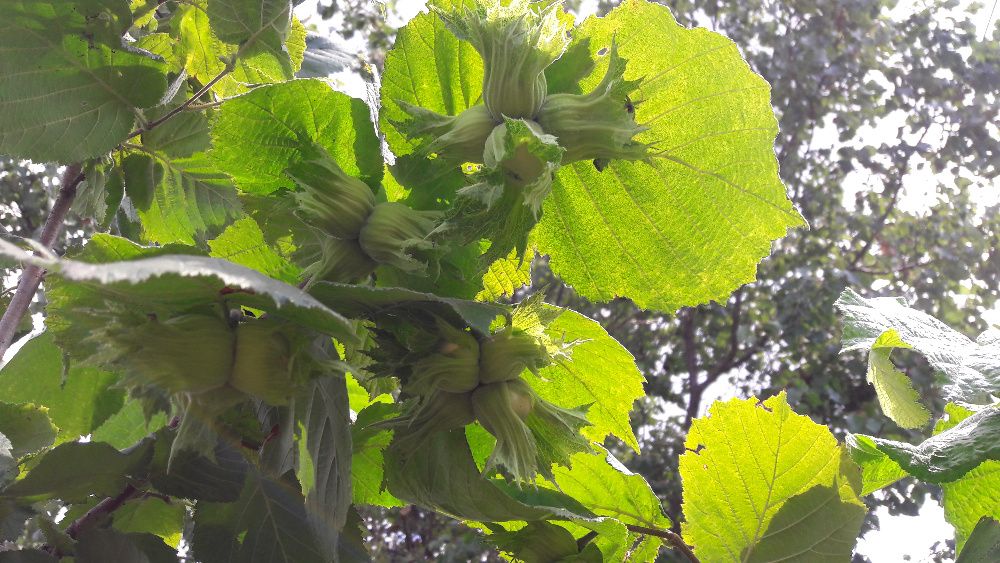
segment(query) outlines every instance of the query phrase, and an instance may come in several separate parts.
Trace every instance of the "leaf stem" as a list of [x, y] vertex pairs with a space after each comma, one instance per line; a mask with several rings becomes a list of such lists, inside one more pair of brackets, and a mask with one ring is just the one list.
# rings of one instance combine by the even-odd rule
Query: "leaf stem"
[[235, 69], [235, 63], [236, 57], [234, 56], [232, 61], [226, 65], [224, 69], [179, 106], [175, 107], [164, 115], [133, 131], [126, 138], [126, 140], [131, 139], [153, 129], [179, 113], [186, 109], [197, 100], [203, 96], [217, 83], [223, 78]]
[[[44, 273], [40, 267], [28, 264], [23, 267], [22, 274], [15, 292], [7, 309], [0, 320], [0, 359], [4, 355], [11, 344], [18, 325], [25, 314], [37, 291]], [[65, 219], [75, 198], [79, 184], [84, 178], [81, 163], [75, 163], [66, 167], [62, 175], [61, 186], [54, 204], [43, 226], [39, 241], [45, 248], [52, 248], [63, 229]]]
[[642, 534], [656, 536], [664, 539], [673, 547], [679, 551], [692, 563], [701, 563], [692, 550], [679, 535], [669, 530], [664, 530], [637, 525], [627, 524], [626, 527], [629, 531]]
[[132, 484], [128, 484], [118, 495], [106, 498], [89, 510], [82, 516], [70, 524], [65, 533], [71, 538], [75, 539], [88, 528], [98, 523], [108, 515], [120, 508], [128, 501], [140, 495], [143, 490]]

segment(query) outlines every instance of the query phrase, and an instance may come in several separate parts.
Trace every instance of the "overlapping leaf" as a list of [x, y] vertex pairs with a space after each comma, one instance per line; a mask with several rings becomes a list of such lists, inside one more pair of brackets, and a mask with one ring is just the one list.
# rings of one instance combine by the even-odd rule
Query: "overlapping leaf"
[[[0, 253], [23, 262], [38, 264], [66, 281], [52, 291], [50, 307], [63, 315], [87, 307], [103, 307], [104, 298], [112, 298], [120, 304], [152, 310], [178, 310], [197, 304], [227, 301], [273, 312], [303, 325], [351, 342], [357, 339], [349, 321], [304, 292], [245, 267], [222, 260], [196, 255], [166, 255], [177, 247], [165, 249], [147, 248], [111, 236], [95, 236], [81, 257], [85, 259], [117, 253], [120, 261], [97, 263], [32, 256], [8, 243], [0, 241]], [[80, 330], [80, 319], [51, 327], [62, 332]]]
[[195, 513], [195, 528], [193, 540], [193, 555], [205, 563], [235, 562], [258, 563], [324, 563], [329, 560], [322, 554], [308, 523], [304, 501], [296, 483], [286, 478], [276, 479], [252, 471], [248, 476], [244, 490], [237, 502], [225, 504], [200, 503]]
[[358, 318], [373, 318], [384, 313], [397, 314], [402, 311], [429, 311], [451, 321], [457, 326], [466, 325], [487, 335], [492, 322], [499, 316], [508, 313], [507, 308], [499, 305], [441, 297], [428, 293], [424, 293], [402, 288], [380, 288], [324, 282], [320, 282], [310, 287], [310, 294], [318, 300], [333, 309], [349, 317]]
[[336, 558], [340, 534], [346, 524], [348, 512], [352, 502], [352, 446], [348, 397], [345, 376], [341, 374], [316, 378], [310, 386], [304, 400], [301, 424], [306, 453], [311, 464], [312, 483], [303, 484], [308, 521], [328, 560]]
[[932, 483], [942, 483], [956, 480], [986, 460], [1000, 460], [1000, 409], [989, 407], [962, 420], [957, 424], [916, 445], [873, 437], [858, 437], [864, 438], [911, 475]]
[[[987, 460], [954, 481], [942, 484], [943, 496], [943, 504], [947, 521], [955, 527], [956, 541], [956, 550], [960, 555], [966, 542], [983, 516], [1000, 520], [1000, 461]], [[948, 404], [946, 408], [947, 417], [939, 421], [935, 426], [935, 433], [940, 435], [953, 429], [975, 414], [971, 410], [955, 405]]]
[[587, 407], [587, 419], [592, 425], [583, 429], [584, 436], [593, 441], [601, 442], [611, 433], [636, 451], [640, 448], [631, 428], [629, 417], [634, 401], [643, 396], [643, 377], [636, 366], [633, 356], [603, 329], [599, 323], [571, 310], [564, 310], [548, 327], [547, 332], [555, 341], [580, 342], [571, 349], [571, 360], [557, 362], [541, 370], [538, 377], [527, 371], [522, 375], [542, 398], [565, 408]]
[[347, 174], [360, 178], [371, 186], [376, 186], [381, 178], [383, 164], [379, 145], [367, 106], [364, 102], [334, 91], [326, 84], [318, 80], [304, 79], [259, 88], [247, 94], [230, 100], [222, 105], [212, 131], [214, 149], [211, 154], [219, 168], [228, 173], [242, 190], [258, 194], [267, 194], [282, 188], [292, 188], [293, 184], [285, 174], [285, 169], [309, 156], [314, 144], [323, 148]]
[[296, 283], [299, 278], [299, 269], [278, 253], [267, 242], [257, 223], [252, 218], [244, 218], [232, 224], [219, 236], [208, 242], [212, 256], [245, 266], [273, 278], [289, 283]]
[[135, 169], [124, 166], [126, 189], [131, 185], [140, 184], [151, 190], [148, 196], [148, 206], [134, 200], [138, 209], [144, 240], [161, 244], [170, 243], [192, 244], [222, 231], [225, 226], [243, 213], [236, 189], [231, 179], [212, 165], [202, 152], [189, 158], [172, 159], [159, 155], [152, 161], [151, 166], [159, 167], [161, 173], [150, 176], [147, 168]]
[[58, 428], [57, 442], [69, 441], [92, 432], [121, 408], [124, 396], [123, 390], [111, 388], [116, 379], [114, 375], [94, 368], [73, 366], [64, 375], [62, 351], [55, 345], [52, 333], [47, 332], [30, 339], [0, 371], [0, 394], [5, 400], [43, 405], [48, 408], [48, 416]]
[[[927, 314], [910, 308], [898, 298], [878, 298], [866, 299], [847, 288], [835, 304], [841, 312], [844, 324], [843, 351], [866, 350], [876, 345], [910, 348], [924, 355], [932, 367], [944, 374], [950, 382], [943, 388], [948, 399], [976, 404], [988, 404], [992, 401], [990, 395], [1000, 393], [1000, 330], [986, 330], [975, 342]], [[913, 396], [897, 395], [897, 401], [911, 401]], [[892, 406], [885, 412], [894, 412]]]
[[[399, 31], [394, 47], [387, 54], [383, 75], [381, 129], [385, 131], [388, 144], [395, 155], [402, 156], [414, 151], [415, 145], [393, 126], [391, 122], [407, 120], [407, 114], [396, 104], [397, 100], [445, 115], [456, 115], [480, 101], [483, 78], [483, 67], [481, 58], [470, 43], [459, 41], [435, 13], [424, 13], [418, 15]], [[470, 0], [439, 0], [433, 4], [443, 10], [456, 9], [475, 4]]]
[[106, 153], [123, 141], [136, 124], [136, 109], [153, 106], [165, 91], [166, 81], [161, 63], [121, 47], [122, 33], [131, 23], [131, 16], [125, 1], [85, 2], [78, 6], [63, 2], [5, 2], [0, 9], [0, 153], [39, 161], [71, 162]]
[[[227, 43], [219, 39], [213, 29], [205, 0], [194, 0], [178, 7], [173, 17], [177, 40], [172, 45], [173, 55], [190, 76], [205, 84], [224, 72], [227, 60], [239, 53], [233, 71], [217, 82], [212, 89], [222, 96], [233, 96], [250, 90], [254, 85], [280, 82], [292, 78], [292, 73], [300, 68], [305, 48], [305, 30], [301, 23], [293, 17], [282, 48], [280, 44], [280, 35], [273, 27], [258, 36], [257, 40], [241, 49], [236, 43]], [[283, 25], [287, 23], [281, 16], [287, 17], [288, 12], [275, 2], [268, 6], [271, 16], [278, 15], [274, 23]], [[222, 27], [232, 27], [233, 37], [242, 33], [237, 21], [235, 26], [227, 26], [223, 22]], [[234, 2], [228, 2], [228, 8], [236, 10], [241, 8]], [[243, 8], [248, 7], [252, 3], [244, 3]]]
[[813, 560], [834, 561], [849, 558], [866, 509], [857, 496], [859, 480], [829, 430], [793, 412], [782, 394], [760, 403], [754, 398], [714, 403], [707, 417], [695, 419], [685, 443], [687, 451], [680, 457], [680, 471], [684, 484], [684, 537], [701, 559], [713, 561], [778, 561], [796, 553], [785, 551], [794, 547], [800, 556]]
[[8, 486], [0, 492], [0, 496], [34, 501], [56, 498], [69, 502], [83, 502], [92, 494], [100, 496], [112, 496], [121, 492], [130, 476], [140, 475], [152, 457], [152, 442], [146, 442], [125, 452], [120, 452], [107, 444], [92, 442], [87, 443], [69, 442], [60, 445], [45, 454], [34, 468], [22, 479]]
[[579, 57], [584, 44], [593, 63], [581, 66], [592, 70], [580, 84], [585, 92], [599, 83], [609, 59], [604, 54], [614, 40], [621, 55], [628, 60], [625, 79], [643, 79], [636, 95], [636, 120], [651, 127], [636, 139], [653, 145], [653, 158], [648, 162], [614, 162], [601, 173], [590, 162], [579, 162], [559, 170], [534, 239], [538, 249], [551, 255], [551, 268], [584, 296], [598, 301], [627, 296], [641, 306], [667, 311], [712, 300], [723, 300], [734, 288], [755, 278], [756, 264], [769, 252], [771, 241], [784, 235], [786, 229], [805, 224], [786, 198], [772, 147], [778, 126], [769, 103], [768, 84], [747, 66], [734, 42], [704, 29], [686, 29], [677, 24], [667, 8], [640, 0], [630, 0], [603, 18], [591, 18], [575, 30], [575, 44], [569, 48]]

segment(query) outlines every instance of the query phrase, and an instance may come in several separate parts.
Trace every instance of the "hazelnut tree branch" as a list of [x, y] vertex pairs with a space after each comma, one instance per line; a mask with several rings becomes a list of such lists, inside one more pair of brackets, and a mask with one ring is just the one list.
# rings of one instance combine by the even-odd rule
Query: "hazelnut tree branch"
[[677, 533], [669, 530], [664, 530], [637, 525], [627, 524], [626, 528], [630, 531], [641, 534], [656, 536], [666, 540], [671, 546], [679, 551], [684, 555], [686, 559], [692, 563], [701, 563], [692, 550]]
[[[18, 325], [26, 313], [38, 289], [45, 271], [34, 265], [25, 265], [15, 293], [8, 307], [0, 320], [0, 358], [4, 355], [11, 344]], [[84, 178], [81, 163], [75, 163], [66, 167], [62, 175], [61, 186], [54, 204], [43, 226], [39, 241], [45, 248], [52, 248], [63, 229], [65, 219], [75, 198], [79, 184]]]

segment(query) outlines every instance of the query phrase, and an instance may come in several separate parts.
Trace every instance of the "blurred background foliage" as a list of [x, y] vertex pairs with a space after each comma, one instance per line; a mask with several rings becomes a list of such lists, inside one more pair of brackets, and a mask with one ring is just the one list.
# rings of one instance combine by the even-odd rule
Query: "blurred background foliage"
[[[599, 305], [584, 301], [549, 272], [542, 257], [535, 262], [532, 288], [547, 287], [549, 300], [595, 317], [632, 352], [647, 379], [647, 396], [632, 416], [644, 452], [638, 457], [616, 442], [607, 444], [633, 470], [645, 475], [675, 522], [681, 513], [681, 488], [676, 469], [687, 427], [714, 399], [755, 394], [762, 399], [786, 388], [793, 407], [841, 435], [855, 431], [908, 441], [918, 439], [881, 415], [861, 355], [839, 356], [839, 326], [832, 304], [848, 285], [866, 296], [896, 295], [973, 337], [987, 327], [982, 313], [995, 309], [1000, 282], [1000, 218], [996, 178], [1000, 171], [1000, 99], [1000, 36], [995, 25], [984, 35], [975, 31], [989, 11], [980, 5], [955, 2], [894, 3], [877, 0], [665, 0], [683, 25], [708, 27], [735, 40], [752, 66], [772, 84], [772, 102], [782, 126], [775, 147], [789, 195], [811, 225], [775, 243], [773, 255], [759, 266], [758, 281], [737, 291], [728, 302], [684, 309], [674, 315], [642, 311], [624, 299]], [[440, 561], [499, 560], [474, 532], [437, 515], [409, 508], [366, 511], [372, 552], [377, 561]], [[368, 76], [378, 73], [402, 11], [413, 7], [365, 0], [319, 0], [308, 26], [333, 30], [333, 42], [312, 36], [332, 58]], [[56, 169], [0, 160], [0, 221], [9, 236], [37, 236], [57, 185]], [[872, 508], [881, 504], [892, 514], [916, 514], [925, 501], [939, 499], [940, 490], [906, 480], [869, 499]], [[929, 384], [934, 376], [920, 357], [903, 353], [893, 358], [917, 383], [927, 402], [942, 403]], [[954, 547], [942, 540], [927, 559], [948, 559]], [[81, 237], [89, 226], [73, 219], [67, 237]], [[594, 10], [594, 4], [568, 0], [570, 9]], [[16, 281], [8, 270], [4, 278], [5, 299]], [[601, 1], [595, 9], [603, 14], [616, 3]], [[877, 517], [870, 516], [866, 527], [878, 527]]]

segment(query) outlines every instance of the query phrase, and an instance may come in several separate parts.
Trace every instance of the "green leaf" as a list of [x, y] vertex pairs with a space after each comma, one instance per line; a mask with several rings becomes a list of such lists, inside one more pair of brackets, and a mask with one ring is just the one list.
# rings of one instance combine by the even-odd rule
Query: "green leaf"
[[[34, 513], [31, 509], [23, 506], [14, 501], [6, 500], [0, 500], [0, 540], [7, 541], [14, 541], [24, 532], [26, 520]], [[2, 556], [4, 552], [0, 552], [0, 561], [3, 561]]]
[[76, 197], [73, 202], [73, 210], [82, 218], [92, 219], [98, 230], [105, 230], [113, 219], [121, 204], [124, 196], [124, 189], [123, 178], [120, 170], [115, 168], [108, 169], [99, 163], [91, 161], [83, 169], [84, 180], [78, 185]]
[[869, 436], [852, 434], [846, 437], [846, 446], [851, 457], [862, 469], [862, 485], [860, 495], [865, 496], [875, 491], [890, 485], [903, 478], [908, 476], [907, 472], [881, 450]]
[[396, 444], [406, 445], [406, 436], [401, 437], [398, 429], [393, 443], [385, 452], [385, 478], [390, 492], [399, 499], [463, 519], [487, 522], [499, 522], [517, 520], [542, 520], [553, 516], [570, 517], [588, 516], [587, 510], [569, 497], [547, 489], [520, 490], [509, 486], [504, 482], [484, 478], [472, 457], [463, 428], [451, 431], [432, 434], [412, 455], [404, 455]]
[[732, 40], [704, 29], [687, 29], [677, 24], [666, 7], [640, 0], [629, 0], [603, 18], [590, 18], [575, 30], [575, 46], [585, 42], [595, 65], [581, 85], [586, 92], [603, 79], [609, 57], [603, 54], [615, 40], [620, 54], [627, 60], [626, 80], [642, 80], [634, 96], [636, 121], [650, 128], [635, 139], [655, 146], [651, 162], [614, 161], [601, 173], [588, 161], [560, 168], [533, 239], [539, 251], [550, 255], [552, 269], [583, 296], [604, 302], [618, 296], [629, 297], [641, 307], [668, 311], [713, 300], [722, 301], [738, 286], [754, 280], [757, 263], [769, 253], [771, 242], [785, 234], [787, 228], [805, 225], [786, 197], [773, 149], [778, 124], [770, 107], [767, 83], [750, 69]]
[[80, 538], [75, 548], [75, 563], [106, 563], [112, 561], [116, 563], [164, 563], [176, 561], [176, 551], [165, 544], [158, 538], [149, 534], [124, 534], [113, 530], [95, 529], [86, 532]]
[[[188, 73], [202, 84], [206, 84], [223, 72], [226, 60], [236, 55], [240, 48], [223, 42], [212, 32], [205, 0], [192, 0], [185, 5], [178, 6], [172, 19], [176, 28], [177, 40], [172, 42], [173, 56], [180, 60], [180, 64]], [[304, 48], [305, 30], [299, 21], [293, 18], [290, 31], [285, 41], [285, 51], [273, 48], [276, 44], [272, 35], [269, 43], [250, 45], [242, 50], [233, 70], [214, 85], [211, 89], [224, 98], [246, 92], [258, 84], [280, 82], [291, 79], [292, 74], [301, 64]]]
[[[231, 179], [212, 164], [204, 154], [198, 154], [189, 158], [173, 159], [158, 154], [154, 156], [159, 168], [153, 168], [153, 180], [160, 179], [154, 185], [150, 205], [146, 208], [140, 208], [139, 215], [142, 223], [144, 240], [162, 244], [174, 242], [188, 244], [220, 232], [224, 226], [242, 214], [236, 189]], [[143, 185], [148, 185], [150, 179], [146, 173], [135, 180]], [[162, 175], [155, 174], [157, 169], [162, 169]], [[126, 176], [127, 184], [132, 176]]]
[[311, 463], [313, 482], [306, 488], [304, 479], [305, 505], [310, 526], [328, 560], [335, 559], [341, 532], [346, 524], [348, 512], [352, 502], [352, 451], [350, 411], [345, 374], [335, 374], [314, 379], [305, 397], [301, 422], [306, 453]]
[[171, 429], [162, 429], [157, 433], [154, 451], [149, 477], [150, 482], [159, 492], [175, 497], [222, 503], [236, 501], [243, 489], [248, 468], [248, 463], [236, 446], [225, 440], [219, 440], [214, 450], [214, 462], [191, 451], [181, 451], [171, 457], [172, 448], [176, 432]]
[[965, 545], [965, 546], [955, 563], [989, 563], [1000, 560], [1000, 523], [990, 517], [983, 517], [977, 524]]
[[594, 446], [596, 454], [581, 453], [574, 455], [570, 468], [559, 466], [553, 468], [556, 483], [561, 491], [576, 500], [599, 516], [610, 517], [624, 523], [659, 529], [669, 529], [672, 525], [670, 519], [664, 515], [660, 501], [642, 476], [628, 471], [610, 452], [599, 446]]
[[[942, 501], [946, 520], [955, 527], [957, 553], [961, 554], [964, 546], [982, 517], [1000, 518], [1000, 461], [985, 461], [956, 481], [942, 484], [943, 497]], [[974, 414], [972, 410], [953, 404], [946, 404], [945, 409], [946, 417], [936, 422], [934, 433], [943, 433], [959, 425]]]
[[58, 429], [52, 423], [48, 415], [48, 408], [30, 403], [20, 403], [14, 404], [0, 402], [0, 432], [12, 442], [13, 446], [11, 453], [14, 458], [19, 458], [27, 454], [39, 451], [51, 445], [54, 441]]
[[[209, 134], [209, 119], [205, 112], [197, 111], [181, 111], [154, 128], [142, 134], [142, 144], [144, 148], [164, 155], [171, 158], [178, 158], [189, 157], [196, 153], [208, 150], [211, 142]], [[147, 113], [146, 117], [150, 121], [159, 119], [182, 104], [184, 99], [175, 99], [171, 104], [160, 106]], [[181, 91], [187, 94], [186, 90]]]
[[0, 371], [0, 394], [5, 400], [24, 403], [31, 403], [48, 408], [48, 416], [59, 430], [55, 441], [64, 442], [90, 433], [121, 408], [124, 394], [121, 390], [109, 388], [116, 379], [114, 375], [97, 369], [72, 366], [64, 376], [62, 351], [55, 345], [52, 332], [46, 332], [29, 340]]
[[506, 258], [499, 259], [491, 264], [482, 279], [482, 289], [476, 296], [476, 300], [490, 302], [514, 296], [515, 291], [531, 283], [531, 259], [518, 259], [516, 251], [512, 251]]
[[46, 453], [24, 478], [5, 488], [0, 494], [5, 497], [22, 499], [30, 502], [58, 498], [66, 502], [84, 502], [90, 495], [113, 496], [119, 493], [128, 482], [128, 476], [140, 474], [149, 463], [153, 449], [152, 441], [146, 441], [136, 448], [121, 452], [107, 444], [95, 442], [71, 442], [62, 444]]
[[402, 502], [384, 489], [384, 450], [392, 440], [392, 431], [374, 428], [370, 425], [398, 416], [399, 412], [395, 404], [376, 401], [359, 412], [355, 423], [352, 427], [352, 443], [353, 447], [352, 466], [352, 487], [354, 503], [388, 507], [403, 506]]
[[322, 282], [313, 285], [309, 291], [317, 300], [351, 318], [376, 318], [380, 315], [388, 313], [397, 314], [401, 311], [426, 311], [431, 312], [459, 326], [466, 324], [484, 334], [489, 334], [491, 324], [497, 316], [505, 314], [508, 308], [500, 305], [448, 298], [401, 288], [384, 288]]
[[302, 151], [309, 151], [314, 143], [322, 147], [348, 175], [359, 178], [374, 188], [379, 183], [383, 170], [380, 148], [366, 103], [334, 91], [322, 81], [306, 79], [258, 88], [247, 94], [230, 100], [222, 105], [212, 131], [214, 149], [211, 154], [219, 168], [230, 175], [242, 190], [257, 194], [268, 194], [283, 187], [290, 188], [294, 185], [285, 174], [284, 170], [310, 156]]
[[944, 388], [945, 396], [950, 400], [976, 404], [988, 404], [992, 402], [991, 394], [1000, 394], [1000, 330], [990, 329], [981, 334], [975, 342], [927, 314], [910, 308], [899, 298], [879, 298], [865, 299], [850, 289], [846, 289], [835, 304], [843, 316], [843, 351], [866, 350], [878, 345], [910, 348], [924, 355], [932, 367], [944, 374], [950, 382]]
[[127, 156], [121, 161], [120, 168], [125, 186], [125, 191], [134, 206], [140, 211], [147, 211], [153, 204], [157, 187], [162, 181], [164, 171], [162, 166], [149, 155], [140, 153], [135, 153]]
[[282, 0], [214, 0], [208, 3], [207, 12], [212, 31], [222, 41], [240, 46], [241, 54], [246, 53], [249, 58], [268, 56], [278, 61], [287, 72], [289, 79], [294, 72], [290, 58], [284, 44], [291, 31], [292, 17], [290, 1]]
[[[394, 102], [397, 100], [445, 115], [456, 115], [480, 101], [483, 81], [482, 59], [470, 43], [459, 41], [446, 27], [439, 17], [432, 13], [421, 13], [411, 20], [398, 32], [394, 46], [386, 55], [384, 72], [382, 78], [380, 124], [390, 148], [396, 156], [408, 155], [419, 145], [407, 139], [405, 135], [394, 127], [393, 122], [404, 122], [409, 116]], [[432, 4], [446, 11], [464, 6], [474, 7], [472, 0], [439, 0]]]
[[889, 329], [877, 338], [869, 354], [867, 379], [874, 387], [883, 412], [892, 420], [904, 428], [918, 428], [926, 425], [930, 417], [930, 413], [920, 402], [920, 397], [907, 375], [897, 369], [890, 359], [891, 349], [897, 347], [910, 348], [900, 341], [898, 335], [893, 329]]
[[631, 427], [629, 417], [634, 401], [644, 395], [643, 385], [644, 379], [636, 366], [633, 356], [596, 322], [574, 311], [566, 309], [547, 327], [547, 334], [557, 342], [580, 342], [571, 349], [571, 360], [559, 361], [541, 370], [538, 377], [527, 371], [521, 375], [542, 398], [564, 408], [587, 407], [587, 418], [591, 425], [583, 429], [583, 435], [592, 441], [601, 442], [611, 433], [638, 452], [639, 446]]
[[121, 1], [101, 4], [94, 1], [78, 6], [67, 2], [5, 2], [0, 13], [0, 153], [36, 161], [72, 162], [104, 154], [122, 142], [136, 125], [135, 109], [156, 105], [166, 88], [166, 80], [161, 63], [126, 49], [121, 44], [121, 31], [128, 28], [131, 18], [126, 5]]
[[135, 400], [128, 400], [120, 410], [109, 418], [93, 432], [91, 439], [96, 442], [104, 442], [120, 449], [124, 449], [164, 426], [167, 422], [166, 414], [158, 412], [147, 421], [142, 402]]
[[986, 460], [1000, 460], [1000, 408], [989, 407], [964, 419], [956, 425], [916, 445], [873, 437], [867, 437], [878, 449], [912, 475], [930, 483], [942, 483], [956, 480]]
[[[843, 541], [845, 535], [856, 538], [866, 509], [855, 493], [860, 484], [844, 472], [853, 464], [845, 458], [829, 429], [791, 411], [783, 393], [761, 403], [755, 398], [713, 403], [708, 416], [694, 420], [685, 443], [686, 452], [680, 457], [680, 472], [684, 485], [684, 540], [693, 545], [697, 557], [707, 561], [764, 561], [780, 551], [782, 542], [824, 560], [845, 560], [850, 558], [854, 540]], [[804, 517], [809, 500], [815, 497], [825, 500], [823, 514], [833, 516], [817, 520]]]
[[229, 226], [221, 235], [208, 242], [211, 256], [245, 266], [268, 276], [292, 284], [298, 283], [300, 275], [300, 269], [282, 256], [264, 239], [264, 235], [257, 223], [252, 218], [244, 218]]
[[1000, 520], [1000, 461], [986, 461], [956, 481], [942, 484], [944, 509], [946, 520], [954, 526], [956, 535], [956, 550], [960, 553], [980, 519], [985, 516]]
[[[576, 539], [570, 531], [563, 527], [549, 522], [529, 522], [527, 526], [516, 531], [502, 531], [491, 534], [490, 539], [502, 551], [512, 554], [516, 560], [526, 563], [544, 563], [568, 560], [573, 561], [587, 561], [587, 559], [575, 559], [581, 553]], [[597, 561], [603, 560], [599, 556]]]
[[324, 563], [328, 561], [320, 551], [307, 520], [306, 510], [297, 484], [286, 478], [275, 480], [251, 471], [241, 497], [233, 504], [199, 503], [195, 513], [194, 556], [204, 563], [231, 562], [252, 563]]
[[123, 507], [115, 511], [113, 515], [113, 525], [116, 530], [123, 532], [146, 533], [152, 534], [160, 538], [168, 545], [176, 549], [179, 544], [182, 535], [185, 513], [185, 506], [182, 502], [170, 501], [154, 497], [146, 497], [126, 503]]
[[187, 309], [194, 305], [228, 302], [263, 310], [351, 343], [356, 342], [357, 337], [350, 322], [298, 288], [277, 281], [245, 267], [214, 258], [190, 255], [161, 255], [159, 249], [142, 247], [110, 236], [94, 236], [80, 257], [115, 254], [123, 261], [98, 264], [63, 259], [35, 257], [8, 243], [0, 240], [0, 253], [27, 263], [34, 263], [48, 270], [50, 276], [58, 276], [66, 281], [50, 290], [50, 311], [53, 316], [70, 315], [62, 320], [61, 331], [84, 328], [86, 319], [80, 319], [80, 308], [89, 308], [89, 313], [106, 307], [103, 299], [110, 298], [119, 304], [137, 306], [151, 311]]
[[865, 505], [842, 497], [835, 487], [816, 485], [805, 492], [789, 498], [774, 515], [767, 529], [757, 544], [743, 561], [749, 562], [774, 562], [795, 560], [815, 562], [819, 561], [840, 562], [848, 559], [866, 513]]

